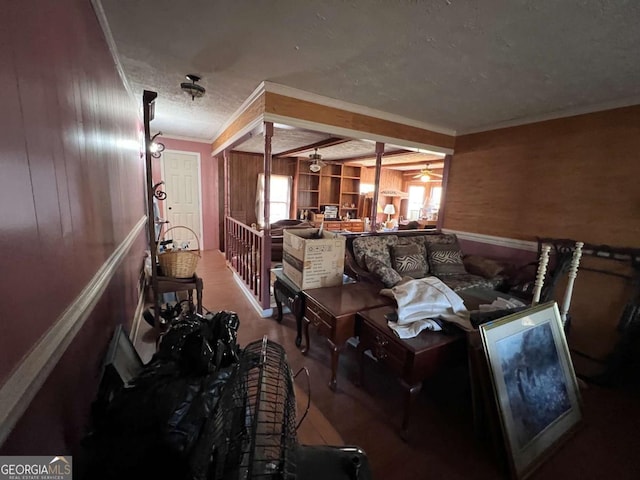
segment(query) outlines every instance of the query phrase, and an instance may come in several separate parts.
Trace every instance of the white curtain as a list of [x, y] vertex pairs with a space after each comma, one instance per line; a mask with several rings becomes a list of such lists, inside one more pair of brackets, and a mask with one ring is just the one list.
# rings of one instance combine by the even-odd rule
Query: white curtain
[[[277, 175], [271, 175], [270, 186], [270, 223], [289, 218], [291, 196], [293, 180], [291, 176]], [[264, 227], [264, 174], [259, 172], [257, 180], [255, 208], [256, 208], [256, 217], [260, 226]]]

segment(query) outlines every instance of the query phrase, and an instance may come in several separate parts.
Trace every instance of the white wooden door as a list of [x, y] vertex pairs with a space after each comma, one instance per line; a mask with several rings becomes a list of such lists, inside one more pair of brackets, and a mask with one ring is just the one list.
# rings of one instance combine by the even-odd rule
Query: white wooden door
[[[167, 197], [165, 201], [165, 215], [169, 223], [164, 229], [179, 226], [185, 226], [196, 232], [202, 250], [200, 190], [200, 180], [199, 157], [197, 153], [166, 151], [162, 153], [163, 175]], [[171, 231], [169, 236], [181, 245], [185, 242], [189, 242], [189, 249], [197, 249], [198, 243], [191, 233], [185, 229], [178, 228]]]

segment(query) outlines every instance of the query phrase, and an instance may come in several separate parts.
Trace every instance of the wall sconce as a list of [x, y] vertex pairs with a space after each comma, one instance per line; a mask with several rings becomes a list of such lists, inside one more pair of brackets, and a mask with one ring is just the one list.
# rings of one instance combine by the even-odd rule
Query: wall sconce
[[161, 153], [165, 150], [165, 146], [164, 144], [159, 142], [155, 142], [156, 137], [163, 135], [161, 131], [157, 133], [150, 139], [149, 149], [153, 158], [159, 158], [161, 157]]
[[386, 204], [384, 208], [383, 213], [388, 215], [387, 222], [391, 221], [390, 220], [390, 216], [395, 214], [395, 208], [393, 204]]
[[167, 193], [159, 189], [161, 186], [165, 184], [165, 182], [161, 181], [152, 186], [152, 189], [154, 197], [161, 201], [166, 199], [167, 197]]

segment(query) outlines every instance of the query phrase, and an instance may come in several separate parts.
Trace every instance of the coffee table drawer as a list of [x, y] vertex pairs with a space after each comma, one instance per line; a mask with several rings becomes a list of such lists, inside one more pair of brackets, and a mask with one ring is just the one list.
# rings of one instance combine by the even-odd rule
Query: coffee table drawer
[[407, 355], [407, 351], [383, 333], [372, 327], [364, 321], [360, 333], [360, 339], [365, 349], [369, 349], [375, 358], [386, 365], [398, 375], [402, 375], [404, 371]]
[[333, 318], [320, 308], [314, 302], [310, 301], [306, 304], [305, 316], [314, 327], [318, 328], [319, 333], [324, 336], [330, 337], [333, 326]]

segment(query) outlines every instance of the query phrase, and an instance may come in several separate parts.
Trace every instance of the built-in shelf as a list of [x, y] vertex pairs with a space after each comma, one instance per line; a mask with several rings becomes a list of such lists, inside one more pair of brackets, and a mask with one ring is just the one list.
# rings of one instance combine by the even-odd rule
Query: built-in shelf
[[[339, 210], [338, 214], [341, 218], [346, 217], [347, 211], [351, 217], [358, 209], [360, 198], [360, 181], [361, 167], [352, 165], [332, 164], [326, 165], [317, 173], [309, 171], [310, 162], [306, 159], [300, 158], [298, 162], [297, 193], [296, 204], [297, 214], [301, 210], [310, 210], [321, 214], [321, 208], [326, 205], [337, 206]], [[345, 204], [355, 206], [341, 207]]]

